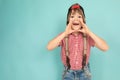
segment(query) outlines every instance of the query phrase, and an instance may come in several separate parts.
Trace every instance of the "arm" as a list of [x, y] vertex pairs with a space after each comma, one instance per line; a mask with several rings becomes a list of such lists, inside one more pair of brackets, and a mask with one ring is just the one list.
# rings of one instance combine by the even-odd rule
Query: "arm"
[[66, 35], [64, 31], [62, 34], [61, 34], [57, 37], [52, 40], [48, 43], [47, 48], [48, 50], [52, 50], [58, 46], [61, 41], [65, 36]]
[[108, 46], [106, 42], [101, 38], [96, 35], [90, 31], [89, 31], [88, 35], [95, 41], [95, 46], [101, 50], [103, 51], [107, 51], [109, 47]]
[[71, 29], [71, 23], [72, 25], [71, 21], [67, 26], [65, 31], [61, 34], [52, 40], [48, 43], [47, 48], [48, 50], [52, 50], [58, 46], [61, 41], [62, 40], [69, 34], [75, 31]]
[[103, 51], [107, 51], [109, 47], [108, 46], [106, 42], [101, 38], [96, 35], [88, 29], [87, 25], [82, 22], [84, 21], [80, 21], [81, 25], [82, 23], [83, 29], [81, 30], [80, 31], [88, 35], [94, 40], [95, 44], [95, 46], [99, 49]]

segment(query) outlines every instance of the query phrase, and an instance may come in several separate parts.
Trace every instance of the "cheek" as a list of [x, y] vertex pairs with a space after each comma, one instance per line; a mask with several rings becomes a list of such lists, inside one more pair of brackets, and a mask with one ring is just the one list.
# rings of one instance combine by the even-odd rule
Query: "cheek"
[[78, 20], [83, 21], [83, 19], [81, 18]]
[[70, 17], [69, 21], [73, 21], [72, 17], [71, 19]]

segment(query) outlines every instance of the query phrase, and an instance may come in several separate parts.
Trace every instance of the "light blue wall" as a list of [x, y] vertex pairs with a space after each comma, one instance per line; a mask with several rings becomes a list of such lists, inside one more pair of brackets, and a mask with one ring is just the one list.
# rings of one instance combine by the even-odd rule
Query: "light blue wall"
[[120, 80], [120, 61], [120, 47], [119, 49], [120, 42], [120, 38], [119, 34], [120, 28], [120, 8], [119, 10], [120, 5], [120, 1], [118, 0], [0, 0], [0, 80], [61, 80], [62, 71], [63, 67], [60, 57], [60, 48], [56, 48], [56, 49], [52, 51], [47, 51], [46, 46], [49, 40], [50, 40], [65, 29], [66, 19], [67, 10], [71, 4], [78, 2], [84, 7], [86, 15], [87, 24], [92, 31], [98, 35], [106, 40], [110, 47], [109, 51], [105, 52], [105, 53], [95, 48], [92, 48], [90, 60], [91, 70], [93, 75], [92, 80]]

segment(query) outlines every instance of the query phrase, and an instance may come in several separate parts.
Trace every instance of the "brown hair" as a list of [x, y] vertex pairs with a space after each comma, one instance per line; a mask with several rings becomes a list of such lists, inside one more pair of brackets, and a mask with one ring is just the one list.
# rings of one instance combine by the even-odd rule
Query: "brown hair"
[[[66, 24], [70, 23], [69, 22], [69, 18], [72, 13], [75, 14], [73, 13], [77, 12], [82, 15], [83, 21], [85, 23], [86, 23], [85, 18], [84, 10], [82, 6], [81, 6], [77, 3], [76, 3], [71, 6], [70, 7], [68, 10], [67, 16], [67, 20]], [[76, 6], [76, 4], [78, 8], [72, 8], [74, 6]], [[79, 6], [80, 7], [78, 7], [78, 6]]]

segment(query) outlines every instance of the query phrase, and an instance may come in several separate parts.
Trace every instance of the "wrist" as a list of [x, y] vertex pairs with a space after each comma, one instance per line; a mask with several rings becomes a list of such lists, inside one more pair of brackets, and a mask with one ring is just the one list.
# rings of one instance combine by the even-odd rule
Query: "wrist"
[[93, 34], [90, 30], [87, 34], [90, 36]]
[[65, 37], [69, 35], [68, 34], [65, 30], [64, 35]]
[[90, 35], [92, 32], [88, 29], [86, 33], [88, 35]]

